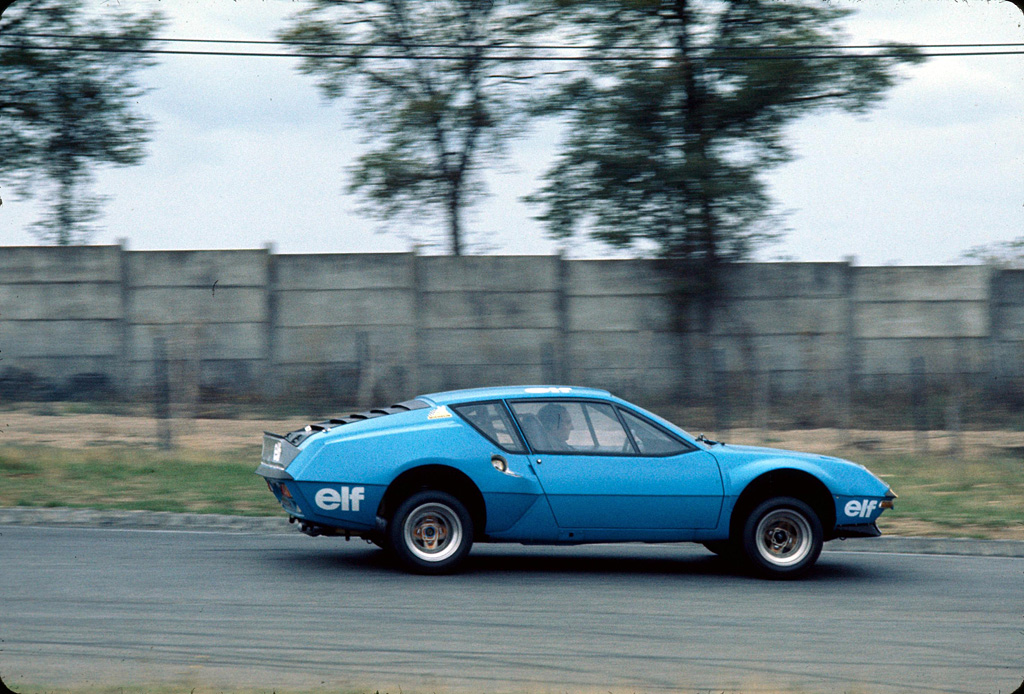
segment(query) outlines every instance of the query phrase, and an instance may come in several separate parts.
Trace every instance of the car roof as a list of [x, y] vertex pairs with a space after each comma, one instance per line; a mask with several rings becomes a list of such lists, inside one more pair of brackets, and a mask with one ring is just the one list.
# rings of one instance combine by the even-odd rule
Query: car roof
[[444, 405], [487, 400], [508, 399], [566, 397], [595, 397], [605, 399], [612, 397], [609, 391], [593, 388], [573, 386], [543, 385], [524, 385], [522, 386], [511, 386], [479, 388], [450, 391], [421, 395], [416, 399], [423, 399], [439, 405]]

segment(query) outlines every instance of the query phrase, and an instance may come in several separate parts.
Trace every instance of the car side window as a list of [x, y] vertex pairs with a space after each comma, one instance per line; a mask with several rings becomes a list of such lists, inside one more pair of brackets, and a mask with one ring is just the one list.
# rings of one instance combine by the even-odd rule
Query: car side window
[[532, 449], [539, 453], [623, 454], [632, 455], [636, 453], [612, 406], [602, 403], [571, 401], [524, 401], [509, 403]]
[[493, 443], [510, 452], [521, 453], [525, 452], [525, 448], [516, 433], [511, 420], [504, 406], [499, 402], [485, 402], [460, 405], [452, 407], [456, 412], [463, 417]]
[[647, 421], [625, 410], [619, 409], [622, 416], [642, 456], [667, 456], [680, 454], [694, 450], [692, 446], [676, 439]]

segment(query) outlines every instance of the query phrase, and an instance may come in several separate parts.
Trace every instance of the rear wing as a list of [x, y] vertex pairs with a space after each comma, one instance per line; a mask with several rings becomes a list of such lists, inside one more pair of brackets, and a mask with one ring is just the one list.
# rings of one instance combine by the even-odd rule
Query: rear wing
[[291, 477], [285, 470], [292, 461], [299, 453], [300, 449], [291, 443], [283, 436], [264, 431], [263, 445], [261, 457], [261, 464], [256, 473], [265, 477], [269, 477], [290, 479]]

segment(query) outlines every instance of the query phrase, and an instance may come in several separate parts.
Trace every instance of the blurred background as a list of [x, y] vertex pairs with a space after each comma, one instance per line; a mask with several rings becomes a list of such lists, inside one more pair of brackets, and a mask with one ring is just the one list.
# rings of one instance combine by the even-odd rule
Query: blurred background
[[[896, 474], [909, 475], [935, 456], [1002, 461], [979, 478], [1019, 496], [1024, 423], [1024, 121], [1024, 12], [1010, 2], [601, 1], [201, 2], [16, 0], [0, 14], [0, 403], [5, 416], [5, 470], [21, 479], [86, 459], [25, 452], [23, 446], [172, 448], [198, 466], [206, 448], [246, 466], [263, 427], [400, 401], [426, 391], [514, 383], [568, 383], [606, 388], [689, 428], [737, 440], [855, 455], [912, 454]], [[49, 503], [27, 489], [0, 497], [6, 505]], [[194, 507], [251, 512], [262, 508], [236, 500]], [[114, 503], [132, 508], [151, 501], [124, 495]]]

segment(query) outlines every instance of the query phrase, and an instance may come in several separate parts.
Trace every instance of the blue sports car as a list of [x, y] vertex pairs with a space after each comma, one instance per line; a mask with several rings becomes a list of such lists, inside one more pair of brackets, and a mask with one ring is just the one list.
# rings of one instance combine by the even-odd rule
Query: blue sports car
[[895, 496], [888, 485], [859, 464], [827, 456], [720, 443], [691, 435], [665, 420], [601, 389], [557, 386], [522, 386], [464, 390], [424, 395], [389, 407], [356, 413], [310, 425], [286, 435], [265, 434], [261, 463], [257, 469], [292, 520], [308, 535], [358, 535], [389, 550], [406, 569], [422, 573], [453, 572], [467, 556], [474, 542], [561, 544], [617, 542], [697, 542], [768, 577], [796, 577], [816, 562], [825, 540], [880, 535], [875, 522], [884, 509], [893, 507]]

